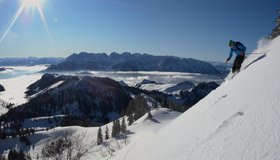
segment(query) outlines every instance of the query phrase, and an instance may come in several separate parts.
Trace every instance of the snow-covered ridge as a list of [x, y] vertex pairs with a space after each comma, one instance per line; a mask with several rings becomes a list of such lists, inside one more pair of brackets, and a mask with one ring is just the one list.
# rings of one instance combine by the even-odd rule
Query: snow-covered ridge
[[[72, 76], [59, 76], [44, 74], [42, 78], [35, 83], [32, 84], [30, 88], [37, 90], [39, 86], [40, 91], [33, 95], [28, 102], [9, 111], [6, 115], [5, 121], [12, 121], [16, 118], [21, 119], [25, 119], [37, 117], [42, 117], [54, 115], [67, 115], [71, 117], [76, 117], [80, 124], [81, 120], [85, 125], [83, 126], [90, 126], [107, 123], [109, 120], [113, 120], [119, 117], [123, 109], [124, 111], [131, 99], [132, 99], [126, 90], [117, 82], [108, 78], [89, 77], [85, 76], [84, 77]], [[71, 124], [65, 122], [59, 125], [75, 125], [73, 120]], [[46, 80], [52, 80], [53, 83], [46, 83]]]
[[260, 53], [267, 52], [265, 56], [260, 57], [256, 55], [251, 55], [247, 57], [242, 66], [242, 71], [232, 79], [227, 81], [190, 109], [162, 129], [159, 133], [148, 139], [144, 139], [140, 141], [131, 149], [123, 149], [110, 159], [126, 160], [125, 159], [144, 160], [179, 160], [188, 159], [199, 160], [206, 159], [210, 160], [223, 159], [231, 160], [252, 159], [260, 159], [265, 160], [280, 159], [280, 139], [279, 135], [280, 127], [280, 111], [279, 107], [280, 103], [280, 99], [279, 95], [280, 91], [280, 80], [279, 71], [280, 65], [279, 61], [280, 57], [280, 36], [269, 44], [254, 52]]
[[33, 98], [40, 94], [44, 93], [50, 90], [51, 89], [55, 88], [64, 82], [65, 81], [60, 80], [62, 81], [59, 81], [54, 84], [53, 84], [50, 86], [42, 90], [37, 93], [34, 94], [29, 97], [32, 98]]

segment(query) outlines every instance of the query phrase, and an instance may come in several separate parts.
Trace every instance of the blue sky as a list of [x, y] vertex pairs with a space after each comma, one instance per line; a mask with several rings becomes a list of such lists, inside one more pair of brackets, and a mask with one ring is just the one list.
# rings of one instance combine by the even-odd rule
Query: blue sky
[[[0, 57], [25, 57], [29, 56], [42, 57], [66, 57], [73, 53], [78, 53], [82, 51], [91, 52], [101, 52], [110, 53], [114, 51], [119, 53], [127, 51], [131, 52], [146, 53], [157, 55], [170, 55], [189, 58], [189, 57], [203, 60], [220, 61], [224, 61], [227, 57], [229, 52], [228, 43], [229, 39], [238, 40], [244, 43], [250, 51], [254, 50], [259, 39], [269, 34], [275, 25], [275, 18], [278, 16], [276, 12], [280, 7], [279, 1], [271, 0], [170, 0], [40, 0], [51, 37], [49, 37], [38, 12], [35, 8], [25, 8], [16, 21], [7, 35], [0, 44]], [[7, 29], [16, 11], [22, 4], [22, 0], [0, 0], [0, 36], [2, 37]]]

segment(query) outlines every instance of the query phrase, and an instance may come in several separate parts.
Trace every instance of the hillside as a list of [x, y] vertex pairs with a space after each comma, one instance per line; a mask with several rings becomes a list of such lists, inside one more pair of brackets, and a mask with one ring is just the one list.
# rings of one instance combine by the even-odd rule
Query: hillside
[[[119, 117], [119, 115], [126, 107], [131, 98], [127, 91], [117, 82], [108, 78], [88, 77], [68, 76], [42, 75], [42, 78], [28, 87], [30, 89], [26, 93], [30, 95], [32, 94], [30, 101], [8, 111], [6, 115], [5, 121], [11, 121], [15, 119], [22, 119], [38, 117], [42, 117], [60, 115], [65, 115], [77, 117], [79, 122], [84, 121], [94, 122], [96, 124], [108, 122]], [[32, 89], [36, 88], [37, 92]]]
[[[12, 148], [15, 148], [23, 150], [26, 152], [30, 152], [32, 159], [39, 159], [43, 158], [42, 152], [42, 148], [52, 141], [54, 141], [59, 138], [63, 138], [66, 136], [70, 136], [71, 140], [75, 140], [78, 135], [80, 141], [75, 143], [75, 144], [83, 146], [87, 144], [93, 144], [93, 152], [82, 159], [102, 159], [110, 157], [114, 153], [122, 148], [127, 145], [134, 145], [138, 143], [140, 137], [150, 137], [158, 133], [161, 129], [161, 128], [169, 123], [174, 119], [182, 113], [174, 111], [166, 108], [162, 108], [162, 105], [158, 103], [155, 108], [153, 104], [157, 101], [152, 98], [144, 94], [140, 95], [146, 100], [142, 102], [149, 108], [151, 115], [152, 113], [152, 118], [148, 118], [147, 114], [145, 113], [130, 125], [127, 117], [123, 117], [128, 120], [126, 120], [127, 129], [126, 132], [126, 138], [121, 137], [113, 138], [109, 135], [109, 139], [105, 140], [102, 145], [95, 145], [96, 140], [98, 127], [80, 127], [72, 125], [68, 127], [56, 127], [52, 129], [46, 129], [46, 127], [54, 127], [54, 123], [60, 120], [59, 119], [65, 116], [58, 116], [40, 117], [22, 120], [22, 127], [26, 129], [27, 128], [31, 127], [35, 129], [35, 133], [31, 130], [25, 130], [27, 135], [28, 141], [30, 144], [28, 145], [24, 142], [18, 137], [14, 135], [8, 138], [0, 138], [0, 142], [5, 145], [0, 145], [0, 154], [6, 155], [8, 150]], [[100, 127], [104, 131], [107, 126], [110, 134], [112, 132], [112, 128], [113, 122], [112, 122]], [[55, 121], [50, 124], [49, 122], [53, 120]], [[124, 118], [120, 118], [121, 121]], [[10, 122], [9, 125], [13, 125]], [[27, 132], [31, 131], [31, 133]], [[0, 134], [1, 137], [1, 131]]]
[[279, 81], [280, 81], [279, 71], [280, 65], [279, 61], [280, 57], [280, 38], [278, 38], [254, 52], [264, 52], [268, 51], [266, 55], [250, 55], [244, 62], [242, 68], [244, 69], [232, 79], [230, 78], [214, 91], [194, 106], [161, 130], [158, 134], [148, 138], [143, 138], [133, 146], [128, 146], [116, 154], [112, 159], [125, 160], [125, 159], [144, 160], [175, 160], [190, 159], [199, 160], [206, 159], [210, 160], [223, 159], [231, 160], [244, 159], [260, 159], [265, 160], [280, 159], [280, 139], [279, 135], [280, 127], [280, 108], [279, 110], [280, 99], [279, 95], [280, 89]]
[[[111, 138], [105, 141], [104, 145], [94, 146], [94, 152], [81, 160], [93, 159], [100, 160], [106, 159], [111, 156], [108, 151], [108, 149], [105, 144], [106, 144], [116, 151], [127, 145], [132, 146], [136, 145], [141, 137], [151, 137], [155, 135], [160, 132], [163, 127], [168, 124], [173, 120], [181, 114], [164, 108], [158, 108], [150, 112], [153, 114], [153, 120], [147, 119], [147, 115], [145, 115], [130, 126], [126, 126], [129, 133], [127, 137], [128, 144], [124, 144], [124, 140]], [[72, 126], [68, 127], [57, 127], [48, 131], [43, 131], [37, 132], [33, 135], [28, 136], [32, 146], [27, 146], [19, 142], [19, 138], [13, 138], [1, 140], [1, 144], [6, 144], [4, 145], [0, 145], [0, 154], [4, 153], [8, 150], [12, 148], [19, 147], [25, 151], [30, 151], [32, 159], [36, 159], [38, 155], [41, 157], [42, 149], [44, 145], [51, 141], [60, 136], [64, 136], [68, 133], [73, 133], [76, 135], [80, 135], [86, 133], [86, 137], [83, 139], [81, 139], [82, 143], [85, 144], [96, 141], [96, 137], [98, 129], [98, 127], [85, 127]], [[109, 123], [101, 127], [104, 132], [107, 125], [111, 134], [112, 123]]]
[[120, 54], [116, 53], [112, 53], [108, 55], [104, 53], [90, 53], [82, 52], [79, 54], [73, 54], [68, 57], [65, 61], [56, 65], [50, 66], [47, 70], [47, 72], [62, 71], [92, 70], [99, 71], [159, 71], [180, 72], [199, 73], [203, 74], [216, 75], [222, 74], [214, 67], [210, 63], [190, 58], [182, 58], [171, 56], [155, 56], [147, 54], [141, 54], [137, 53], [133, 54], [127, 52]]

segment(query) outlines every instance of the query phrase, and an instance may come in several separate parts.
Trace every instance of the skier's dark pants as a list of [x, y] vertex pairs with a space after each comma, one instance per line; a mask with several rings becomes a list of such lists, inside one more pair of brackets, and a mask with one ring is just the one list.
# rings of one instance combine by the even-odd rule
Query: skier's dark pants
[[232, 73], [234, 73], [236, 71], [240, 72], [239, 71], [241, 67], [242, 62], [243, 63], [245, 56], [246, 55], [239, 55], [237, 56], [236, 57], [234, 61], [234, 63], [232, 69]]

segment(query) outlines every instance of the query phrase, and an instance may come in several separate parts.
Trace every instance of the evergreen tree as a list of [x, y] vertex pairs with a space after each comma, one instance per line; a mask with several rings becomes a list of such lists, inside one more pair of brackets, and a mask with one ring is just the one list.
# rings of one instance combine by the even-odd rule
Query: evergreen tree
[[116, 119], [113, 123], [112, 130], [112, 137], [117, 137], [119, 135], [120, 131], [120, 123], [118, 118], [117, 121]]
[[113, 121], [112, 130], [111, 135], [112, 137], [116, 137], [116, 128], [115, 130], [116, 126], [115, 128], [116, 124], [116, 121]]
[[99, 145], [103, 143], [103, 137], [101, 128], [100, 126], [98, 131], [97, 138], [97, 144]]
[[14, 150], [10, 150], [8, 154], [8, 160], [14, 160], [16, 158], [15, 154], [15, 150], [13, 149]]
[[108, 125], [107, 127], [106, 125], [105, 132], [105, 139], [108, 140], [110, 138], [109, 133]]
[[20, 150], [17, 156], [18, 158], [18, 160], [25, 160], [25, 155], [22, 150]]
[[130, 114], [129, 115], [128, 120], [128, 124], [129, 126], [134, 122], [133, 113], [132, 113]]
[[140, 95], [138, 95], [135, 99], [135, 113], [133, 118], [135, 119], [133, 120], [138, 120], [140, 118], [148, 112], [148, 107], [147, 102], [144, 96]]
[[130, 100], [128, 106], [127, 106], [125, 114], [127, 115], [131, 114], [135, 112], [135, 108], [134, 105], [135, 107], [134, 101], [136, 100]]
[[122, 134], [126, 134], [126, 130], [127, 128], [125, 119], [123, 116], [122, 120], [121, 125], [120, 131], [121, 129]]
[[13, 149], [9, 151], [8, 156], [8, 160], [27, 160], [32, 159], [29, 157], [31, 156], [27, 154], [26, 156], [25, 154], [21, 149], [19, 152], [14, 149]]
[[120, 122], [118, 118], [116, 121], [116, 133], [118, 136], [121, 130]]

